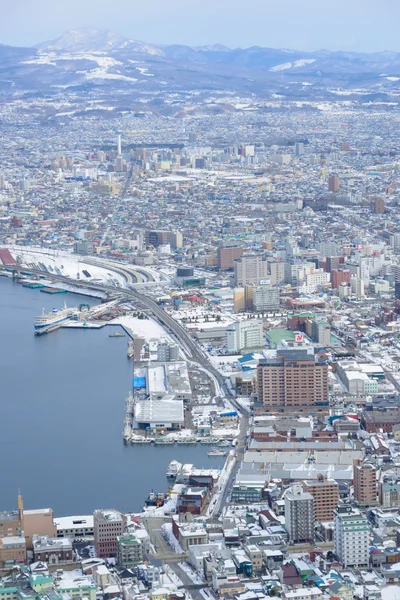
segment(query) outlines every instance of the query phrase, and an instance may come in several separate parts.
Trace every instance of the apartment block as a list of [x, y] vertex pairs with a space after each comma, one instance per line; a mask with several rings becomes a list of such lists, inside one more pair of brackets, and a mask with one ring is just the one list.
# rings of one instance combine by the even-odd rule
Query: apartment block
[[97, 556], [100, 558], [115, 557], [117, 553], [117, 538], [123, 534], [124, 528], [124, 521], [122, 515], [117, 510], [111, 509], [98, 509], [94, 511], [93, 520], [94, 539]]
[[304, 481], [303, 486], [304, 491], [308, 492], [314, 499], [314, 517], [316, 523], [329, 522], [333, 521], [334, 511], [338, 504], [339, 500], [338, 483], [332, 479], [322, 478], [319, 480]]
[[260, 360], [257, 370], [257, 378], [258, 400], [265, 406], [327, 406], [329, 397], [328, 390], [328, 365], [326, 360], [323, 356], [315, 355], [313, 347], [302, 341], [302, 334], [297, 334], [298, 341], [283, 341], [280, 348], [276, 349], [275, 356]]
[[373, 505], [377, 503], [377, 494], [376, 471], [375, 465], [369, 464], [363, 464], [361, 460], [357, 459], [353, 464], [354, 474], [354, 499], [362, 505]]

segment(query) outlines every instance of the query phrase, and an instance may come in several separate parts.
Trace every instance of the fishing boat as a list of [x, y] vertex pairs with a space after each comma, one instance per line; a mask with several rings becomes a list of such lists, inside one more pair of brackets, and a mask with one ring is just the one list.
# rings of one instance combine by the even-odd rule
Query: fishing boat
[[172, 461], [171, 461], [168, 467], [166, 472], [166, 476], [169, 478], [176, 478], [182, 467], [182, 463], [174, 460]]

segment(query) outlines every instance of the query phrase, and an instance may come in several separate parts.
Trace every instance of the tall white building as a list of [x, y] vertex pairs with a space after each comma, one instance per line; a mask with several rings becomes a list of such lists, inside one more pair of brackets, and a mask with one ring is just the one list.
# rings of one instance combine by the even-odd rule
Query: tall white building
[[285, 525], [291, 543], [304, 543], [313, 542], [315, 537], [314, 497], [309, 493], [303, 491], [301, 486], [295, 485], [285, 493]]
[[245, 255], [234, 262], [234, 273], [235, 287], [243, 287], [246, 285], [257, 285], [268, 278], [268, 262], [259, 255]]
[[117, 137], [117, 151], [118, 155], [121, 155], [122, 153], [122, 147], [121, 138], [121, 134], [118, 134]]
[[356, 276], [352, 276], [350, 281], [351, 287], [351, 293], [357, 297], [358, 298], [363, 298], [365, 295], [365, 290], [364, 281]]
[[226, 346], [228, 352], [240, 352], [245, 349], [258, 348], [263, 346], [263, 330], [262, 321], [250, 319], [248, 320], [240, 321], [233, 323], [226, 328]]
[[359, 510], [348, 506], [338, 506], [334, 513], [334, 550], [338, 560], [342, 563], [345, 568], [352, 567], [367, 567], [369, 563], [369, 553], [370, 531], [367, 518], [361, 514]]

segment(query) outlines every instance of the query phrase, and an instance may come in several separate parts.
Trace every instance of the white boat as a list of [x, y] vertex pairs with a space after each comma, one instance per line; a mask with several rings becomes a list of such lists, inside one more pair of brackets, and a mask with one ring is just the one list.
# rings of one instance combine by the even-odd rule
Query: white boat
[[49, 313], [45, 313], [44, 308], [42, 311], [42, 315], [36, 317], [34, 324], [35, 331], [47, 328], [58, 324], [70, 319], [73, 315], [77, 314], [77, 310], [74, 308], [68, 308], [64, 304], [64, 308], [60, 310], [56, 309]]
[[213, 448], [208, 452], [208, 456], [226, 456], [227, 452], [221, 448]]
[[177, 461], [173, 460], [169, 465], [166, 472], [166, 476], [169, 478], [175, 478], [178, 474], [180, 471], [182, 467], [182, 463], [181, 463]]
[[220, 440], [218, 444], [219, 447], [226, 447], [231, 446], [231, 442], [227, 440]]

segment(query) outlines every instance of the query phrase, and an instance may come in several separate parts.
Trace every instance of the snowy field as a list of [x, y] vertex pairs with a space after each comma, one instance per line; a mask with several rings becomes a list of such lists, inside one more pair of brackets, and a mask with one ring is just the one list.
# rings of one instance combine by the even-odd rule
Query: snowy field
[[153, 319], [140, 319], [137, 317], [127, 315], [125, 316], [121, 316], [111, 321], [110, 323], [123, 325], [133, 336], [142, 338], [149, 342], [154, 339], [165, 338], [172, 342], [170, 337], [162, 326], [158, 322]]
[[[72, 255], [66, 252], [33, 247], [27, 247], [9, 246], [10, 253], [22, 266], [34, 267], [44, 272], [48, 271], [50, 276], [52, 274], [65, 276], [74, 279], [79, 279], [83, 281], [94, 281], [118, 287], [125, 287], [125, 281], [124, 277], [112, 271], [102, 267], [85, 263], [85, 257], [77, 255]], [[88, 278], [83, 272], [85, 270], [91, 275]]]

